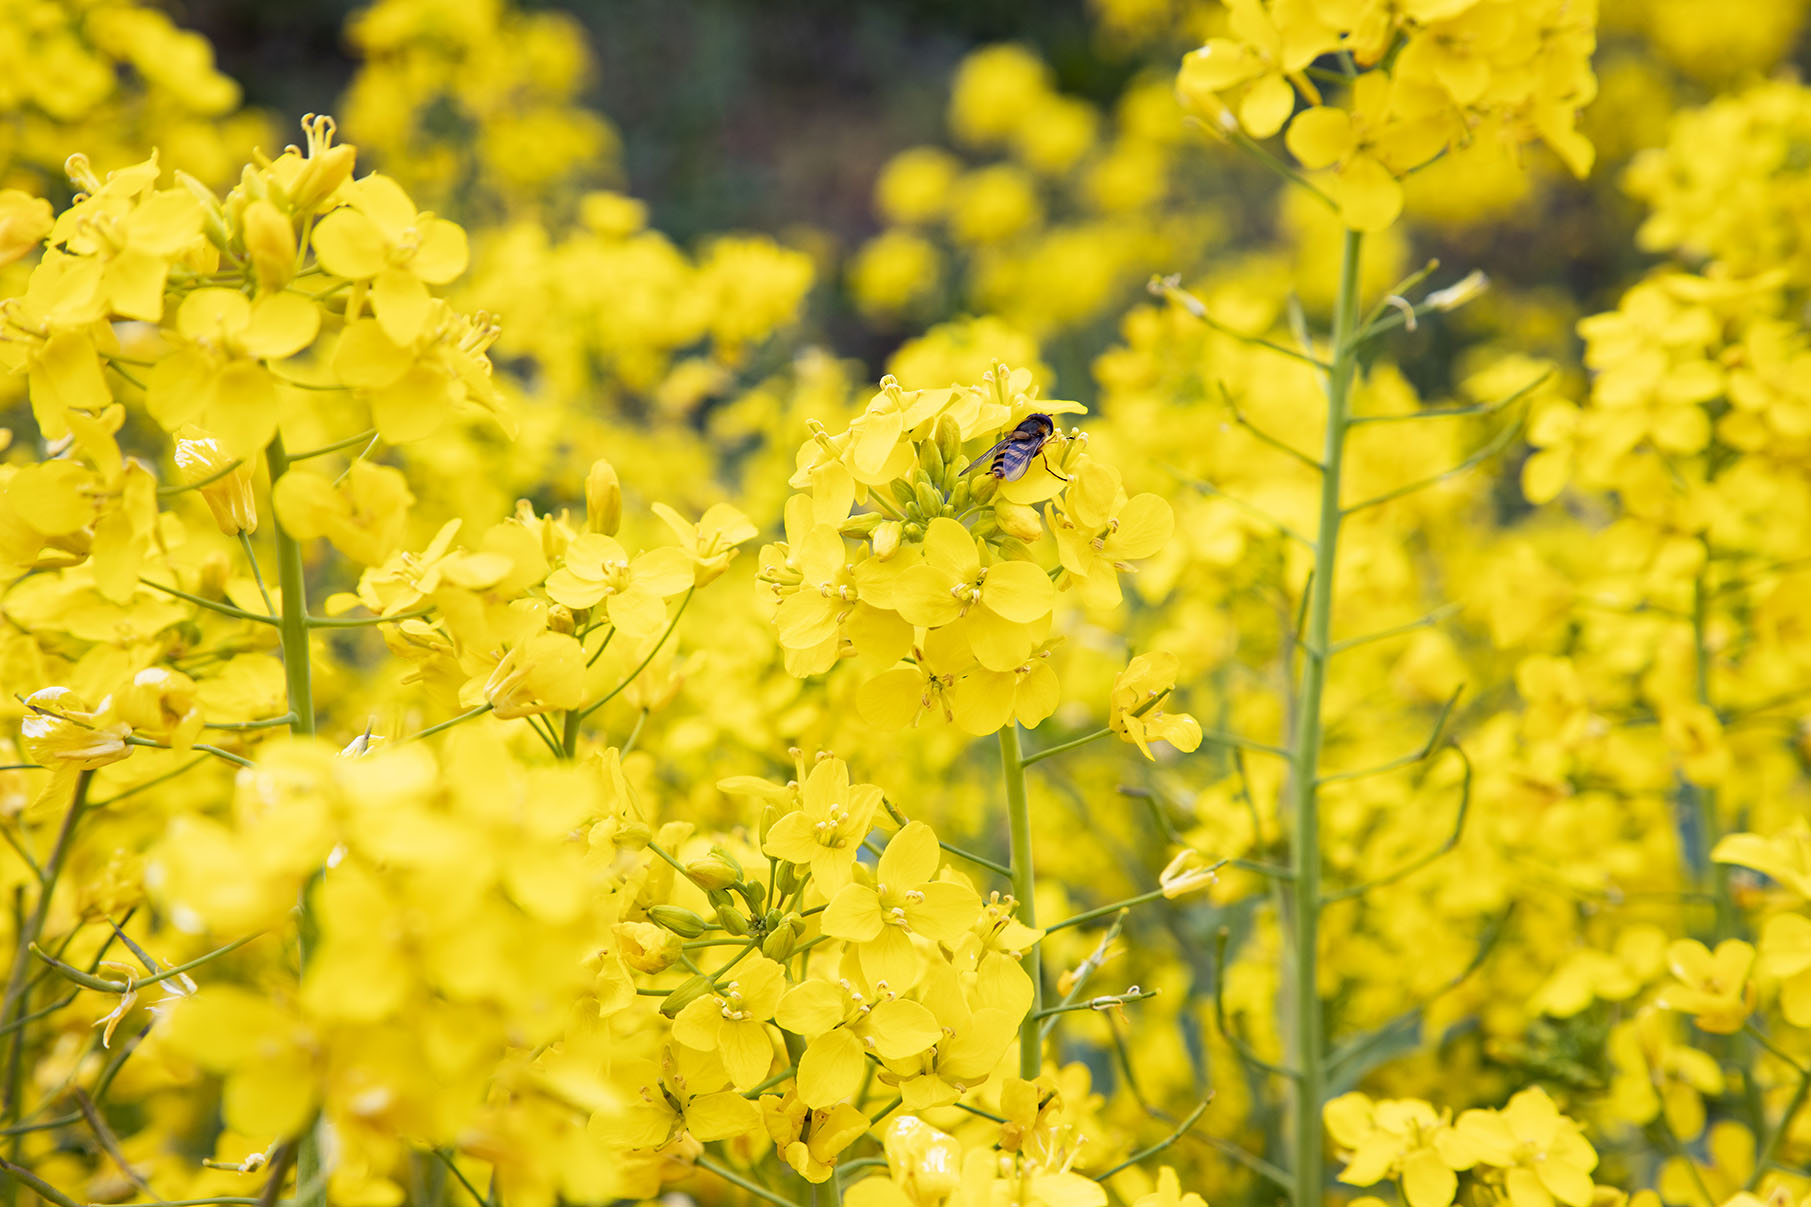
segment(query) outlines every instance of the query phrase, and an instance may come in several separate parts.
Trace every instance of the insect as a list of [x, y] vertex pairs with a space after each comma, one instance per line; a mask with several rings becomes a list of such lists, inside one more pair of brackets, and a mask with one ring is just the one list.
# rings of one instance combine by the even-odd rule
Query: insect
[[1034, 413], [1029, 415], [1001, 440], [974, 460], [963, 472], [972, 473], [985, 465], [990, 477], [1013, 482], [1021, 478], [1034, 460], [1043, 457], [1046, 470], [1053, 475], [1066, 481], [1067, 477], [1051, 467], [1045, 455], [1048, 445], [1054, 437], [1055, 423], [1048, 414]]

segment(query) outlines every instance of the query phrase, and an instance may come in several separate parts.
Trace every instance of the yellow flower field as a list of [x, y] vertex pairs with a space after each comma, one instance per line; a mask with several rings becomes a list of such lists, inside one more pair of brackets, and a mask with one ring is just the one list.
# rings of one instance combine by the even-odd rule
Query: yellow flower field
[[1805, 0], [1089, 0], [1085, 62], [1023, 40], [971, 46], [939, 88], [946, 128], [885, 150], [864, 231], [759, 224], [683, 238], [619, 167], [625, 132], [590, 104], [598, 29], [557, 8], [495, 0], [373, 0], [342, 31], [358, 67], [330, 117], [249, 106], [206, 38], [142, 0], [0, 0], [0, 1206], [543, 1207], [649, 1202], [834, 1207], [1811, 1207], [1811, 116]]

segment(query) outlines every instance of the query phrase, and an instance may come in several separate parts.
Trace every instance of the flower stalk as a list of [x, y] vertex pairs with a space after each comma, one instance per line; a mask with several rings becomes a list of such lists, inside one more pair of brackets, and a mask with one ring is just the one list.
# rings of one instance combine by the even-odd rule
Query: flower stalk
[[1314, 563], [1308, 590], [1296, 711], [1290, 753], [1291, 870], [1289, 928], [1294, 952], [1287, 989], [1293, 1024], [1292, 1061], [1296, 1073], [1293, 1148], [1294, 1201], [1297, 1207], [1310, 1207], [1320, 1201], [1324, 1180], [1323, 1102], [1326, 1081], [1324, 1021], [1317, 989], [1321, 864], [1318, 804], [1319, 770], [1323, 738], [1322, 699], [1328, 665], [1338, 537], [1343, 515], [1340, 500], [1342, 470], [1358, 351], [1354, 338], [1358, 316], [1357, 297], [1362, 233], [1345, 233], [1332, 335], [1333, 361], [1325, 380], [1327, 414]]
[[[1017, 918], [1026, 926], [1035, 927], [1035, 872], [1031, 842], [1030, 818], [1021, 745], [1017, 725], [1009, 722], [998, 731], [1008, 810], [1013, 894], [1017, 902]], [[1020, 1077], [1035, 1081], [1042, 1068], [1042, 1042], [1038, 1018], [1043, 999], [1040, 943], [1033, 943], [1024, 954], [1022, 964], [1033, 986], [1033, 1002], [1020, 1028]]]

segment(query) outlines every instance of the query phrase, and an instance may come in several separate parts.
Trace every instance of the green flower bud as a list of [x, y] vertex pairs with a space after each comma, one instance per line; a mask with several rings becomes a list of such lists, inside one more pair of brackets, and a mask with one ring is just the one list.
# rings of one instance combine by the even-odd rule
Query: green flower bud
[[946, 413], [939, 418], [935, 431], [934, 439], [945, 467], [953, 470], [960, 452], [961, 440], [960, 428], [954, 416]]
[[728, 888], [742, 879], [743, 873], [739, 863], [720, 848], [713, 848], [708, 855], [688, 862], [684, 865], [687, 877], [700, 888], [707, 890]]
[[881, 514], [873, 512], [865, 512], [847, 517], [839, 526], [841, 536], [860, 539], [869, 535], [885, 520]]
[[775, 887], [776, 895], [783, 898], [797, 891], [801, 883], [797, 865], [789, 862], [781, 862], [777, 869], [775, 880]]
[[728, 889], [719, 888], [706, 891], [706, 895], [709, 902], [714, 909], [720, 909], [727, 906], [734, 907], [734, 900]]
[[712, 982], [708, 976], [700, 974], [691, 978], [665, 997], [659, 1009], [663, 1015], [670, 1018], [675, 1016], [688, 1004], [712, 990]]
[[662, 904], [650, 907], [647, 912], [651, 921], [685, 938], [697, 938], [705, 932], [707, 925], [703, 918], [693, 911], [682, 907]]
[[913, 485], [908, 481], [901, 479], [895, 479], [888, 485], [897, 503], [902, 506], [909, 506], [915, 503], [917, 497]]
[[924, 539], [926, 528], [923, 522], [914, 522], [904, 524], [903, 535], [906, 540], [920, 543]]
[[734, 890], [742, 897], [749, 907], [751, 914], [760, 914], [765, 910], [766, 891], [765, 886], [758, 882], [739, 884]]
[[960, 511], [970, 502], [973, 491], [972, 479], [966, 475], [958, 479], [951, 493], [950, 499], [951, 505], [955, 510]]
[[940, 486], [944, 475], [945, 463], [939, 446], [933, 441], [920, 445], [920, 468], [932, 484]]
[[784, 963], [795, 952], [797, 936], [791, 927], [783, 925], [767, 935], [762, 944], [762, 954], [775, 962]]
[[927, 481], [921, 481], [917, 485], [917, 497], [919, 505], [925, 516], [934, 518], [943, 514], [945, 500], [941, 493]]
[[731, 904], [717, 907], [716, 916], [719, 925], [729, 934], [738, 937], [746, 936], [750, 931], [749, 918]]

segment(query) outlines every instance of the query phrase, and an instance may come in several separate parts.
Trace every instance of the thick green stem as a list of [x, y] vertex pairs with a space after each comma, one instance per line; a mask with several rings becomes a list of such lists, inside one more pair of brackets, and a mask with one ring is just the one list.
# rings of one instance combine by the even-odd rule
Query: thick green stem
[[[302, 546], [276, 519], [272, 526], [275, 538], [280, 592], [279, 624], [292, 734], [313, 735], [316, 731]], [[310, 1121], [296, 1138], [296, 1163], [297, 1207], [325, 1207], [325, 1188], [317, 1122]], [[314, 877], [302, 891], [297, 926], [301, 967], [305, 969], [315, 928], [310, 908]], [[279, 433], [265, 450], [272, 490], [291, 464]]]
[[1357, 294], [1362, 234], [1346, 232], [1332, 335], [1333, 363], [1326, 379], [1327, 408], [1318, 527], [1312, 576], [1309, 582], [1295, 725], [1290, 755], [1290, 787], [1292, 824], [1291, 899], [1293, 1061], [1297, 1073], [1294, 1121], [1294, 1207], [1319, 1207], [1324, 1187], [1322, 1101], [1325, 1091], [1325, 1032], [1318, 986], [1318, 935], [1321, 863], [1318, 806], [1318, 778], [1323, 734], [1321, 708], [1329, 654], [1338, 536], [1342, 518], [1341, 495], [1342, 468], [1358, 354], [1353, 342], [1358, 317]]
[[[1035, 875], [1031, 842], [1030, 819], [1021, 746], [1016, 722], [1009, 721], [998, 733], [1009, 818], [1013, 894], [1017, 902], [1017, 918], [1027, 926], [1035, 927]], [[1042, 1007], [1041, 948], [1035, 942], [1024, 954], [1023, 966], [1032, 983], [1034, 995], [1031, 1008], [1020, 1028], [1020, 1077], [1035, 1081], [1042, 1068], [1042, 1045], [1038, 1014]]]

